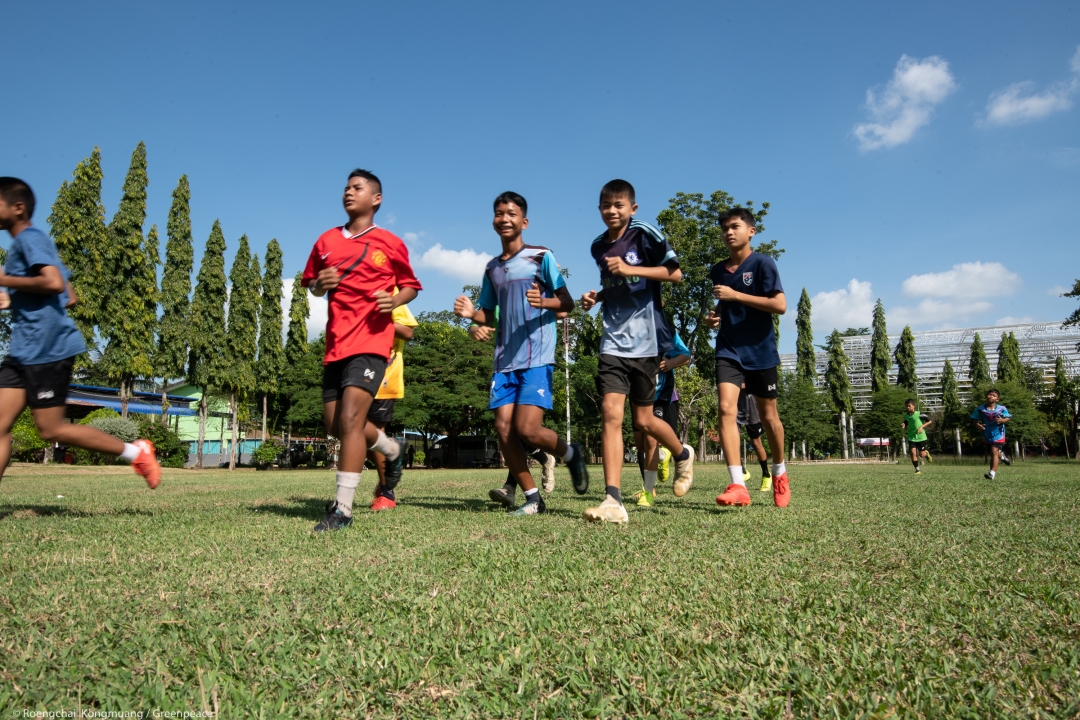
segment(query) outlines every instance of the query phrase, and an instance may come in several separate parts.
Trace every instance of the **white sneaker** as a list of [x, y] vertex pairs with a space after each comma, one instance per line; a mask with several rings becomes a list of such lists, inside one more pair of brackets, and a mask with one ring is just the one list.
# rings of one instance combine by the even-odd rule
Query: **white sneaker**
[[685, 447], [688, 452], [688, 456], [686, 460], [682, 461], [675, 461], [675, 478], [673, 484], [673, 492], [675, 496], [680, 497], [684, 496], [689, 490], [693, 481], [693, 468], [695, 457], [695, 452], [692, 446], [686, 445]]
[[547, 460], [542, 467], [542, 485], [545, 493], [550, 493], [554, 491], [555, 487], [555, 473], [556, 459], [553, 453], [548, 452], [546, 455]]
[[610, 495], [606, 495], [604, 501], [597, 507], [585, 509], [582, 516], [587, 520], [600, 522], [623, 523], [628, 523], [628, 514], [623, 504], [616, 501]]

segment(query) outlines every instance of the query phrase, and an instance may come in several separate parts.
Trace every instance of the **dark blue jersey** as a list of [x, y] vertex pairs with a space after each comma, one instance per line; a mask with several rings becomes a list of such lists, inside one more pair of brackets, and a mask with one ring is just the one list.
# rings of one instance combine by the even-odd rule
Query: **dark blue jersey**
[[[736, 362], [745, 370], [761, 370], [777, 367], [780, 363], [771, 313], [751, 308], [741, 302], [719, 302], [719, 313], [721, 322], [716, 341], [716, 357], [729, 359]], [[761, 297], [766, 297], [783, 291], [777, 267], [773, 258], [753, 251], [750, 256], [735, 270], [728, 270], [725, 263], [717, 263], [711, 268], [710, 276], [714, 285], [725, 285], [738, 292]]]

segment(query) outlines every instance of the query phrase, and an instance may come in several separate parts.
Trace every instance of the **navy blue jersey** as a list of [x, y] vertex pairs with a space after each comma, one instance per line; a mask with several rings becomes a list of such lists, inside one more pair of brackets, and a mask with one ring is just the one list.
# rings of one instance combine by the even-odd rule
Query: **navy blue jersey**
[[[716, 341], [716, 357], [736, 361], [744, 370], [761, 370], [777, 367], [780, 363], [771, 313], [751, 308], [741, 302], [719, 302], [719, 313], [721, 322]], [[753, 251], [750, 256], [734, 271], [729, 271], [723, 262], [715, 264], [711, 269], [710, 276], [714, 285], [725, 285], [740, 293], [764, 297], [783, 291], [777, 267], [773, 258]]]

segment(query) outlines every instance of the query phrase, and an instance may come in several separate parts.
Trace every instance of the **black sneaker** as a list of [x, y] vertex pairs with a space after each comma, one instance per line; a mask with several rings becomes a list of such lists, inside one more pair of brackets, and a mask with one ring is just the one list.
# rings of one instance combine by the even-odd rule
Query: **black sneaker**
[[338, 508], [337, 502], [332, 500], [327, 503], [327, 514], [312, 530], [317, 533], [342, 529], [348, 527], [352, 522], [352, 517], [344, 515]]
[[572, 442], [571, 447], [574, 451], [573, 458], [567, 463], [575, 492], [580, 495], [587, 492], [589, 483], [588, 472], [584, 455], [580, 445]]
[[384, 486], [391, 491], [400, 483], [407, 446], [405, 442], [400, 440], [395, 440], [399, 447], [398, 457], [393, 460], [386, 458], [384, 471], [385, 477]]
[[1003, 453], [1000, 456], [1001, 463], [1002, 461], [1006, 466], [1011, 466], [1012, 462], [1010, 458], [1008, 457]]
[[984, 474], [984, 478], [990, 480], [996, 479], [988, 472]]
[[489, 498], [493, 501], [509, 509], [513, 509], [515, 504], [515, 497], [508, 492], [504, 487], [489, 490]]

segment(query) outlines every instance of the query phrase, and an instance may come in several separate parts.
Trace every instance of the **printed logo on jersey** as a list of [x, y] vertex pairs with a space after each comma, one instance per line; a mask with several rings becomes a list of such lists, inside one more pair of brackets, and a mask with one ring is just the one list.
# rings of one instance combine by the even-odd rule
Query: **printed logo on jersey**
[[372, 255], [372, 261], [376, 266], [381, 267], [386, 264], [388, 259], [385, 253], [380, 250], [376, 250]]
[[744, 272], [742, 275], [742, 280], [743, 278], [744, 285], [748, 286], [752, 284], [753, 278], [753, 272]]
[[321, 259], [325, 261], [327, 257], [328, 257], [332, 254], [329, 252], [325, 253], [320, 255]]
[[537, 391], [540, 396], [543, 397], [545, 393], [544, 389], [541, 388], [537, 390]]
[[632, 265], [636, 265], [641, 263], [641, 261], [635, 250], [629, 250], [624, 257], [624, 258], [627, 263]]

